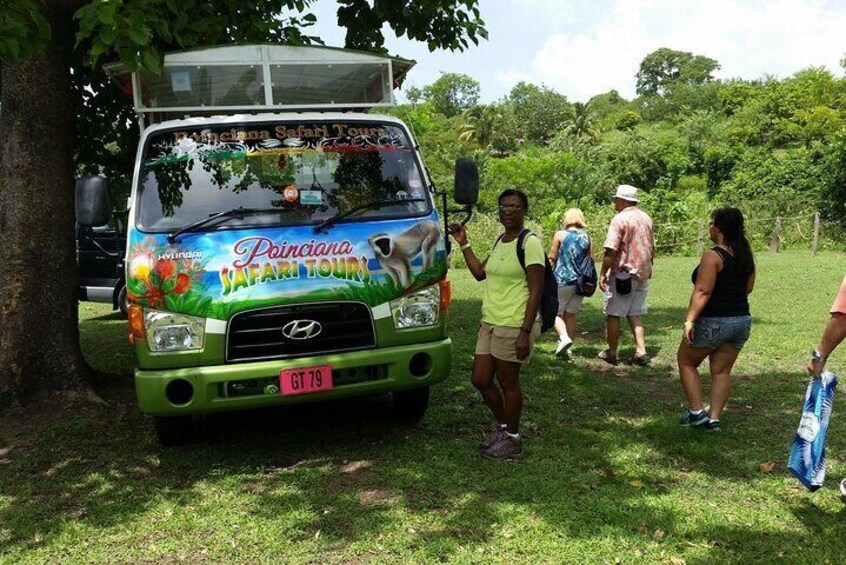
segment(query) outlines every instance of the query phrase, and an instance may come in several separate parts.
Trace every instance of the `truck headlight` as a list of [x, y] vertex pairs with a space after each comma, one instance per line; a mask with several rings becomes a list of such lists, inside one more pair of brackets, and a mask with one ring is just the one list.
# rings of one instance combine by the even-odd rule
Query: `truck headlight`
[[396, 329], [405, 329], [432, 326], [438, 323], [440, 295], [439, 285], [433, 285], [423, 290], [400, 298], [390, 302], [391, 311], [394, 323]]
[[144, 322], [148, 346], [152, 352], [158, 352], [190, 350], [202, 349], [204, 343], [205, 319], [203, 318], [176, 313], [144, 309]]

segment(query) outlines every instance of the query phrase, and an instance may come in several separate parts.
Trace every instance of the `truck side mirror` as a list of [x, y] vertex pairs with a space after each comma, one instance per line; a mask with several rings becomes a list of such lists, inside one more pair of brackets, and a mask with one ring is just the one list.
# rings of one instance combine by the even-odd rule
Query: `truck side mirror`
[[75, 204], [76, 220], [79, 225], [87, 227], [94, 227], [106, 225], [110, 217], [110, 206], [106, 179], [97, 175], [88, 175], [77, 180], [75, 188]]
[[455, 177], [454, 200], [459, 204], [469, 207], [473, 206], [478, 201], [479, 185], [479, 174], [478, 167], [474, 159], [467, 158], [457, 158], [455, 166]]

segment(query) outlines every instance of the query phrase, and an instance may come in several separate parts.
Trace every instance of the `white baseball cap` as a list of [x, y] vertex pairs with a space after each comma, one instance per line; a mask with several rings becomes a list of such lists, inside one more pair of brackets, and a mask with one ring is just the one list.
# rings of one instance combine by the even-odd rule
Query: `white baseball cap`
[[631, 202], [637, 203], [638, 199], [637, 194], [638, 190], [636, 187], [629, 185], [618, 185], [614, 197], [616, 199], [620, 199]]

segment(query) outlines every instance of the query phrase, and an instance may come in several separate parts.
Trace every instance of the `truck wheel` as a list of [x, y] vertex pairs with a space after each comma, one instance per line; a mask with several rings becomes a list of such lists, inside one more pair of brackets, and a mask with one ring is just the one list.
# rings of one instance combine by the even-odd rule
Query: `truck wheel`
[[124, 284], [119, 291], [117, 300], [118, 308], [123, 318], [127, 318], [128, 314], [129, 301], [128, 300], [126, 285]]
[[423, 417], [428, 407], [430, 392], [430, 387], [426, 386], [421, 388], [407, 390], [395, 391], [392, 393], [393, 401], [393, 410], [395, 417], [405, 422], [412, 423], [419, 422]]
[[189, 442], [193, 437], [193, 418], [190, 416], [175, 416], [171, 417], [154, 417], [158, 440], [162, 446], [170, 446], [183, 445]]

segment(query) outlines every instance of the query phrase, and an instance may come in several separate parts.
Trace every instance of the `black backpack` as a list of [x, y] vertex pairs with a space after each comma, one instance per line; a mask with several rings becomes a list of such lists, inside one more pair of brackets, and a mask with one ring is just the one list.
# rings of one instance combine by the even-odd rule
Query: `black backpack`
[[[558, 286], [555, 278], [553, 269], [549, 262], [548, 258], [545, 257], [544, 281], [539, 312], [541, 319], [541, 333], [545, 332], [554, 326], [555, 321], [558, 311]], [[530, 235], [538, 237], [528, 229], [524, 229], [520, 234], [517, 241], [517, 258], [524, 271], [526, 270], [524, 242], [526, 237]], [[494, 248], [504, 235], [505, 234], [501, 234], [494, 244]]]
[[576, 265], [576, 273], [575, 294], [579, 296], [590, 297], [595, 293], [597, 286], [598, 279], [592, 254], [592, 248], [589, 244], [588, 252], [585, 257], [580, 263]]

